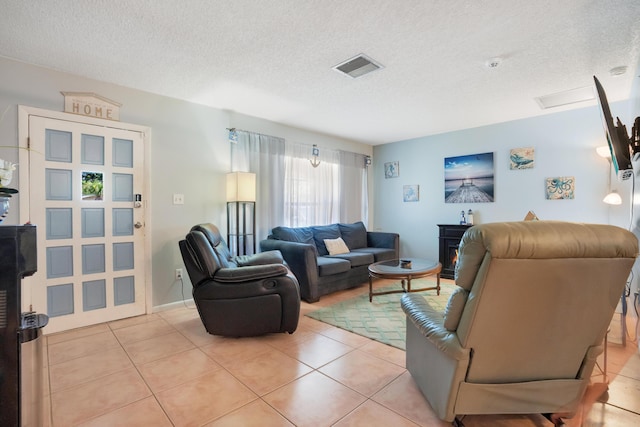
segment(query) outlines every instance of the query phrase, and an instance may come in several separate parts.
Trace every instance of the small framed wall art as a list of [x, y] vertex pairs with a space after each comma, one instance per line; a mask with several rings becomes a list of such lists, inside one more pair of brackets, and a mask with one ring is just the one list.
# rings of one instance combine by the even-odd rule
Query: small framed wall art
[[419, 185], [404, 185], [403, 188], [403, 201], [406, 202], [418, 202], [419, 200]]
[[546, 199], [549, 200], [575, 199], [575, 178], [572, 176], [565, 176], [563, 177], [558, 177], [546, 178]]
[[399, 177], [399, 164], [398, 160], [393, 162], [388, 162], [384, 163], [384, 168], [385, 178], [395, 178]]
[[516, 148], [510, 150], [510, 170], [532, 169], [534, 166], [535, 155], [535, 151], [534, 147], [529, 147], [525, 148]]

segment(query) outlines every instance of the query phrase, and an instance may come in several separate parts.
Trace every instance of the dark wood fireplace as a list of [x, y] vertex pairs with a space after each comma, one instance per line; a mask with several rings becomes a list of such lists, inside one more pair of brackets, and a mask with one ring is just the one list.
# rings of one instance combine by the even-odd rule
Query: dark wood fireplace
[[458, 255], [458, 247], [462, 236], [467, 229], [471, 227], [470, 225], [448, 224], [438, 224], [439, 230], [439, 260], [442, 265], [441, 277], [452, 279], [454, 278], [454, 273]]

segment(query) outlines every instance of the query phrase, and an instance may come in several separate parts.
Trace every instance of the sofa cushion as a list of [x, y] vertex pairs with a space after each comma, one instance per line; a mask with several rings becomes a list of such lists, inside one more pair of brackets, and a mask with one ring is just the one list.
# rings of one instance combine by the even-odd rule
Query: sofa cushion
[[341, 237], [339, 228], [338, 224], [330, 224], [332, 225], [318, 226], [311, 227], [313, 232], [313, 236], [318, 252], [320, 256], [328, 255], [329, 253], [324, 242], [324, 239], [335, 239]]
[[368, 247], [366, 248], [361, 248], [352, 250], [351, 252], [366, 253], [372, 254], [374, 257], [374, 262], [390, 260], [398, 258], [394, 249], [384, 248], [378, 248]]
[[329, 253], [329, 255], [333, 255], [346, 254], [350, 252], [349, 249], [342, 238], [341, 237], [334, 239], [324, 239], [325, 245]]
[[315, 246], [313, 231], [310, 227], [299, 227], [295, 228], [279, 226], [272, 229], [272, 235], [275, 239], [300, 243], [311, 244]]
[[338, 258], [330, 257], [321, 257], [323, 256], [317, 258], [318, 269], [318, 273], [320, 277], [325, 276], [346, 272], [351, 269], [351, 263], [347, 260]]
[[335, 255], [329, 257], [341, 258], [349, 261], [352, 267], [357, 267], [363, 265], [368, 265], [374, 262], [374, 258], [373, 254], [369, 253], [359, 252], [350, 252], [348, 253]]
[[469, 292], [461, 287], [457, 287], [450, 297], [444, 312], [444, 327], [449, 331], [456, 331], [464, 308], [465, 307]]
[[342, 223], [338, 224], [341, 236], [347, 245], [350, 250], [367, 247], [367, 232], [364, 225], [361, 221], [351, 224], [344, 224]]

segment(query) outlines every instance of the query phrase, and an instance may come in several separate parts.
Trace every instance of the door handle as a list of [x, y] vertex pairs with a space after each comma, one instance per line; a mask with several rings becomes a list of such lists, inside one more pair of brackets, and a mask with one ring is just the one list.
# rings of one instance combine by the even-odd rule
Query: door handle
[[143, 224], [142, 223], [138, 221], [138, 223], [137, 221], [134, 225], [134, 226], [137, 230], [138, 229], [143, 227]]

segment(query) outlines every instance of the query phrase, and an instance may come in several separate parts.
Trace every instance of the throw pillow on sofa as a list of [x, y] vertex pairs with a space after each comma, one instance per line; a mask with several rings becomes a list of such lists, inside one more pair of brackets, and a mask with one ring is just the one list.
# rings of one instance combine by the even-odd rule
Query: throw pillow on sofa
[[325, 239], [324, 242], [327, 249], [330, 255], [346, 254], [351, 252], [342, 238], [337, 238], [335, 239]]
[[337, 223], [332, 225], [320, 226], [314, 226], [310, 228], [313, 230], [313, 235], [314, 239], [319, 255], [322, 256], [328, 255], [329, 253], [324, 242], [324, 239], [335, 239], [341, 237], [340, 231]]
[[313, 232], [310, 227], [301, 227], [295, 228], [279, 226], [272, 229], [272, 234], [275, 239], [279, 240], [295, 242], [299, 243], [310, 244], [316, 247]]
[[367, 231], [365, 226], [362, 221], [351, 224], [346, 224], [342, 223], [338, 224], [341, 236], [350, 250], [367, 247]]

